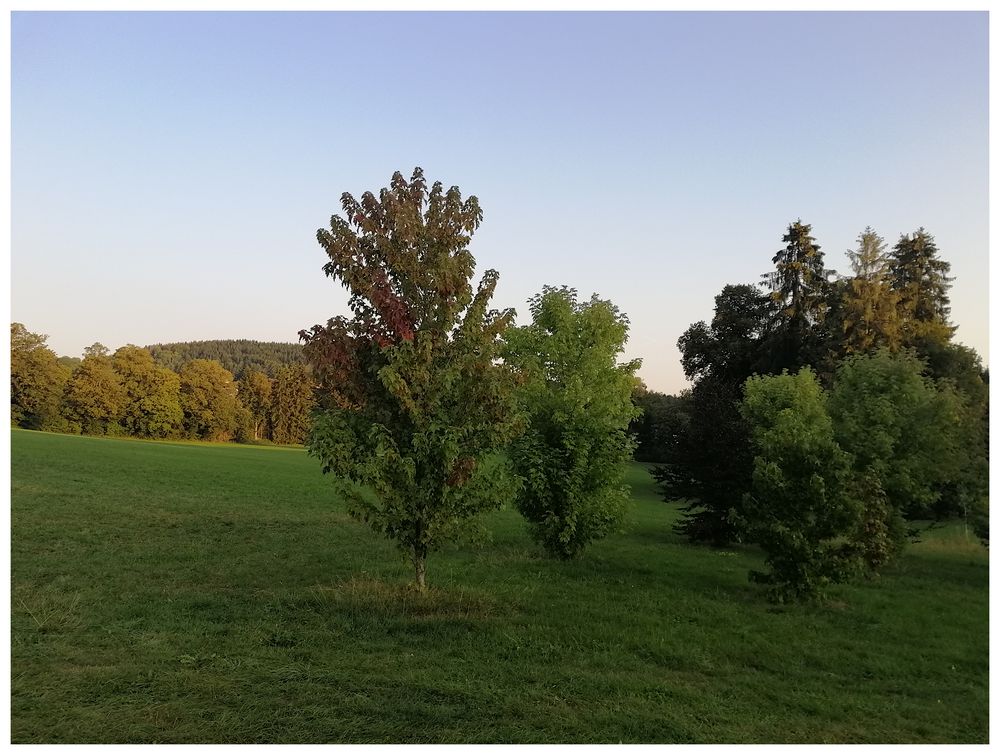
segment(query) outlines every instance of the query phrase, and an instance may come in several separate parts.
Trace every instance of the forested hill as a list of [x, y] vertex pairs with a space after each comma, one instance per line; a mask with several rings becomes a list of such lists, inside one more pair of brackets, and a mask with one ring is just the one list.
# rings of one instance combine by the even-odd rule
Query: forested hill
[[197, 341], [151, 345], [146, 347], [157, 363], [177, 372], [188, 362], [194, 359], [208, 359], [217, 360], [238, 379], [242, 378], [245, 372], [256, 369], [272, 378], [276, 376], [276, 370], [285, 364], [303, 363], [302, 346], [294, 343], [262, 342], [244, 339]]

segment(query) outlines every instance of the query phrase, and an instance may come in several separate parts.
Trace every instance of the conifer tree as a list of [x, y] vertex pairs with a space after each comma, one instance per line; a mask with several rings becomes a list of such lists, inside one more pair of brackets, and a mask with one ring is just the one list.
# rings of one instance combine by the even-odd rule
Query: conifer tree
[[890, 268], [891, 287], [897, 294], [901, 324], [903, 345], [915, 347], [922, 353], [929, 342], [945, 342], [951, 339], [954, 329], [948, 321], [950, 310], [949, 288], [953, 279], [948, 276], [951, 264], [939, 258], [937, 246], [933, 236], [921, 228], [911, 235], [903, 235], [893, 250]]
[[890, 259], [887, 253], [884, 239], [868, 226], [859, 236], [857, 250], [847, 251], [854, 275], [846, 281], [841, 310], [842, 354], [869, 353], [881, 347], [896, 351], [900, 346], [901, 339], [897, 292], [890, 285]]

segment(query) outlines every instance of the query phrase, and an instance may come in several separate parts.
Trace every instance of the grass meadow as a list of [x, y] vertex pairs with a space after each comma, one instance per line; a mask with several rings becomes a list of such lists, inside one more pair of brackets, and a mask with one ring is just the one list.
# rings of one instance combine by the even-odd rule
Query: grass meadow
[[622, 532], [590, 547], [578, 562], [549, 561], [527, 536], [522, 519], [509, 507], [486, 518], [491, 535], [481, 548], [462, 544], [430, 556], [427, 595], [409, 591], [410, 566], [392, 546], [348, 516], [313, 460], [300, 449], [142, 442], [12, 431], [11, 724], [13, 742], [659, 742], [986, 742], [988, 737], [988, 554], [960, 525], [933, 530], [878, 580], [836, 588], [825, 603], [787, 607], [768, 604], [746, 574], [763, 563], [754, 548], [714, 549], [689, 545], [671, 531], [679, 507], [662, 503], [644, 466], [628, 469], [635, 500]]

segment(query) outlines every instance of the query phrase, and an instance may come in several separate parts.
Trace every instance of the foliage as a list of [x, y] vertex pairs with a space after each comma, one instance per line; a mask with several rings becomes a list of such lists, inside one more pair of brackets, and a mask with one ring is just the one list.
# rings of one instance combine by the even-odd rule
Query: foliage
[[753, 373], [767, 370], [770, 366], [763, 348], [774, 317], [774, 305], [771, 298], [757, 287], [749, 285], [726, 285], [715, 298], [714, 314], [710, 327], [703, 322], [693, 324], [678, 340], [678, 347], [682, 355], [682, 366], [687, 377], [695, 381], [708, 376], [734, 384], [740, 384]]
[[823, 252], [811, 234], [811, 226], [798, 221], [791, 224], [782, 239], [787, 245], [773, 256], [775, 270], [763, 276], [771, 289], [771, 296], [776, 308], [768, 349], [771, 355], [771, 371], [818, 363], [824, 357], [827, 345], [823, 344], [823, 324], [831, 302], [829, 278], [834, 272], [825, 268]]
[[641, 414], [631, 422], [629, 432], [635, 437], [636, 445], [634, 457], [637, 461], [661, 463], [665, 461], [678, 433], [683, 432], [688, 420], [687, 409], [689, 392], [684, 392], [680, 395], [668, 395], [655, 391], [646, 391], [641, 393], [633, 392], [633, 403]]
[[519, 407], [527, 422], [524, 432], [514, 439], [508, 451], [514, 469], [524, 481], [516, 501], [518, 509], [528, 521], [533, 535], [553, 557], [570, 558], [579, 555], [588, 543], [601, 538], [621, 524], [629, 494], [623, 482], [624, 467], [635, 445], [628, 433], [629, 422], [639, 415], [631, 399], [638, 359], [620, 365], [617, 360], [627, 342], [628, 318], [611, 303], [594, 295], [588, 302], [578, 302], [575, 289], [546, 287], [529, 301], [533, 323], [508, 331], [504, 360], [518, 369], [522, 382], [518, 392]]
[[156, 344], [146, 347], [158, 364], [178, 372], [190, 361], [197, 359], [216, 360], [237, 378], [242, 380], [251, 371], [262, 372], [271, 378], [275, 377], [280, 366], [300, 364], [304, 361], [301, 344], [262, 342], [244, 339], [230, 339]]
[[846, 281], [841, 322], [843, 343], [841, 351], [846, 354], [867, 353], [883, 347], [896, 351], [901, 344], [899, 295], [890, 285], [890, 261], [883, 238], [869, 227], [858, 236], [858, 249], [848, 252], [854, 276]]
[[125, 407], [126, 397], [120, 376], [114, 369], [106, 348], [97, 343], [85, 349], [85, 355], [80, 364], [73, 372], [65, 388], [63, 400], [63, 412], [67, 419], [85, 433], [98, 435], [117, 434]]
[[269, 434], [268, 421], [271, 414], [272, 388], [272, 381], [263, 373], [251, 369], [238, 384], [238, 396], [242, 405], [246, 408], [249, 413], [252, 430], [249, 436], [256, 440], [263, 438]]
[[851, 551], [843, 539], [860, 528], [862, 510], [858, 502], [850, 493], [850, 456], [837, 444], [821, 386], [812, 370], [804, 368], [795, 374], [751, 377], [746, 384], [741, 410], [750, 427], [754, 458], [751, 491], [744, 496], [744, 516], [752, 539], [764, 549], [769, 573], [753, 572], [752, 579], [770, 585], [770, 596], [778, 601], [820, 597], [828, 584], [846, 579], [853, 570]]
[[215, 360], [196, 359], [187, 363], [180, 372], [180, 402], [184, 417], [184, 430], [189, 437], [207, 440], [229, 440], [235, 436], [238, 424], [237, 388], [231, 373]]
[[349, 503], [351, 513], [397, 543], [412, 559], [417, 587], [424, 589], [427, 553], [465, 532], [475, 514], [500, 506], [509, 491], [503, 463], [487, 463], [514, 433], [512, 377], [509, 368], [497, 363], [502, 338], [514, 312], [486, 310], [499, 278], [495, 271], [487, 271], [474, 292], [471, 282], [475, 261], [467, 246], [483, 215], [475, 196], [464, 200], [457, 186], [445, 191], [438, 181], [429, 189], [419, 167], [408, 182], [398, 171], [377, 197], [368, 191], [358, 200], [346, 192], [341, 202], [345, 217], [332, 216], [329, 230], [318, 230], [317, 239], [330, 258], [323, 270], [348, 288], [353, 318], [337, 317], [300, 334], [319, 385], [320, 406], [308, 447]]
[[748, 427], [739, 410], [742, 394], [741, 387], [711, 376], [696, 382], [684, 406], [677, 432], [668, 447], [664, 464], [654, 468], [653, 474], [660, 484], [666, 501], [684, 500], [684, 515], [675, 525], [676, 531], [692, 541], [709, 543], [720, 546], [745, 540], [745, 533], [740, 529], [743, 494], [750, 489], [753, 458], [750, 448]]
[[46, 346], [47, 336], [29, 332], [22, 323], [11, 323], [11, 421], [13, 425], [31, 429], [60, 429], [59, 424], [61, 420], [59, 409], [63, 388], [70, 375], [70, 370], [59, 363], [56, 354]]
[[137, 437], [154, 438], [174, 437], [180, 433], [184, 417], [180, 401], [180, 380], [177, 374], [168, 369], [156, 365], [148, 351], [132, 344], [117, 349], [111, 359], [112, 367], [121, 380], [126, 399], [122, 420], [122, 425], [126, 433]]
[[950, 304], [948, 293], [952, 279], [947, 275], [950, 271], [950, 263], [940, 259], [934, 238], [921, 227], [913, 234], [901, 236], [892, 253], [890, 269], [891, 284], [898, 297], [904, 346], [919, 347], [929, 341], [945, 342], [951, 338], [954, 329], [949, 323]]
[[666, 500], [684, 499], [686, 515], [677, 525], [677, 531], [692, 540], [722, 545], [744, 539], [738, 525], [743, 494], [749, 489], [752, 465], [747, 426], [739, 411], [744, 381], [753, 373], [769, 371], [774, 361], [772, 328], [775, 316], [774, 302], [770, 296], [751, 285], [726, 285], [715, 299], [715, 309], [711, 326], [698, 322], [683, 334], [678, 342], [685, 374], [695, 382], [689, 398], [680, 406], [675, 427], [662, 459], [665, 463], [652, 472], [660, 482]]
[[313, 388], [314, 384], [308, 367], [304, 364], [295, 364], [282, 366], [277, 372], [270, 398], [270, 423], [273, 442], [284, 444], [303, 444], [309, 435], [311, 413], [314, 406]]
[[855, 476], [871, 475], [882, 489], [892, 512], [912, 518], [925, 518], [933, 513], [947, 483], [958, 485], [972, 456], [976, 456], [968, 426], [963, 420], [963, 401], [950, 384], [936, 382], [922, 375], [924, 364], [911, 352], [896, 354], [881, 350], [874, 354], [854, 356], [844, 361], [838, 370], [829, 403], [837, 441], [854, 456]]

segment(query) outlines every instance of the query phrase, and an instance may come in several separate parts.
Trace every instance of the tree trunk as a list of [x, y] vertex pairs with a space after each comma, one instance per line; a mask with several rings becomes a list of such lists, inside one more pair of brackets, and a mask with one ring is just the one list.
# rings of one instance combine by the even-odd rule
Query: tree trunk
[[415, 571], [415, 584], [418, 590], [422, 592], [426, 590], [426, 583], [425, 579], [426, 573], [426, 548], [414, 546], [412, 555], [412, 559]]

